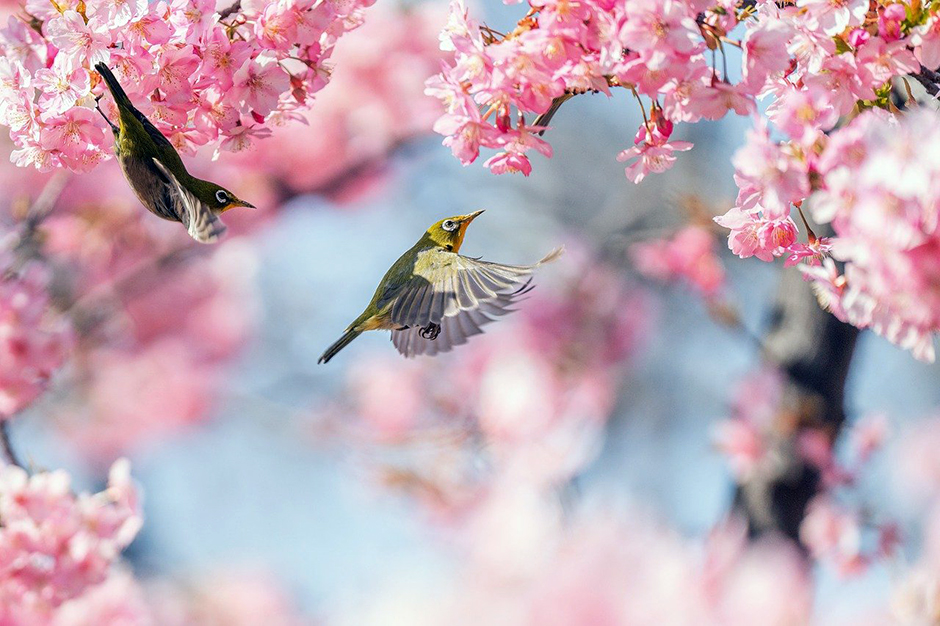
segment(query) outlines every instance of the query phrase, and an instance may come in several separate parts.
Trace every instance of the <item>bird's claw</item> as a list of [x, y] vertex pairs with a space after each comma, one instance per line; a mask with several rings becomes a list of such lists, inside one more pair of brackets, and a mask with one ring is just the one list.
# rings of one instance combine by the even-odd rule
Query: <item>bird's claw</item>
[[429, 323], [428, 325], [422, 328], [419, 332], [419, 336], [425, 339], [431, 340], [435, 340], [439, 335], [441, 331], [441, 325], [433, 323]]

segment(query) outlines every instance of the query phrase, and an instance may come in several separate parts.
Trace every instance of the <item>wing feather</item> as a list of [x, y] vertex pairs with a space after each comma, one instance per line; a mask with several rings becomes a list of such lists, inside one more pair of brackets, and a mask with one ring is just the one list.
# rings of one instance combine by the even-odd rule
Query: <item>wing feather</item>
[[182, 186], [174, 174], [158, 159], [154, 158], [153, 162], [169, 182], [170, 190], [169, 198], [175, 204], [174, 209], [192, 238], [201, 243], [212, 243], [218, 240], [227, 228], [216, 215], [190, 191]]
[[402, 290], [401, 295], [393, 300], [392, 307], [390, 315], [393, 320], [398, 319], [408, 319], [411, 315], [411, 311], [416, 299], [421, 295], [422, 290], [418, 289]]
[[457, 288], [456, 292], [456, 296], [457, 305], [460, 310], [465, 310], [477, 307], [479, 301], [470, 288], [470, 279], [467, 273], [457, 273], [455, 280]]

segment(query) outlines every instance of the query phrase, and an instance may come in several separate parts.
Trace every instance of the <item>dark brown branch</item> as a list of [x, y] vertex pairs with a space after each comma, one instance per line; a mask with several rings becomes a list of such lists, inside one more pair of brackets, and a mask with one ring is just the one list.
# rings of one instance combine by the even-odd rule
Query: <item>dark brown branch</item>
[[223, 10], [219, 13], [219, 21], [223, 20], [227, 18], [240, 10], [241, 6], [240, 0], [236, 0], [236, 2], [227, 8]]
[[375, 172], [381, 168], [396, 154], [404, 151], [418, 139], [425, 136], [422, 132], [411, 135], [405, 135], [396, 139], [387, 146], [381, 153], [365, 157], [349, 164], [335, 175], [321, 182], [311, 189], [302, 193], [330, 196], [341, 191], [358, 177]]
[[929, 95], [936, 96], [940, 93], [940, 73], [928, 69], [921, 64], [919, 73], [909, 74], [923, 86]]
[[786, 375], [784, 399], [768, 458], [773, 459], [763, 471], [738, 486], [735, 506], [747, 519], [751, 533], [757, 535], [774, 531], [798, 541], [800, 525], [808, 503], [820, 490], [819, 471], [800, 456], [796, 441], [805, 428], [814, 428], [826, 433], [834, 440], [845, 421], [844, 389], [859, 330], [841, 322], [820, 307], [811, 288], [798, 271], [783, 272], [769, 330], [764, 342], [764, 359]]
[[[554, 98], [549, 108], [543, 113], [536, 117], [533, 122], [533, 126], [547, 126], [555, 114], [565, 102], [577, 94], [572, 93], [566, 93], [561, 96]], [[545, 130], [542, 130], [537, 133], [540, 136], [544, 135]]]

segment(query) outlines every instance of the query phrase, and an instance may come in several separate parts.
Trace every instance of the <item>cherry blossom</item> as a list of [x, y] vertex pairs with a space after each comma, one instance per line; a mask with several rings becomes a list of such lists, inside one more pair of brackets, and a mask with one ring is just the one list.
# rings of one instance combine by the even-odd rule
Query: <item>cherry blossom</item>
[[816, 559], [832, 559], [841, 575], [848, 575], [864, 569], [868, 564], [862, 545], [862, 524], [854, 511], [844, 509], [825, 496], [821, 496], [809, 504], [807, 512], [800, 529], [801, 540], [812, 552]]
[[812, 28], [818, 28], [827, 35], [831, 36], [842, 33], [847, 27], [860, 25], [863, 21], [868, 10], [868, 2], [864, 0], [797, 0], [796, 5], [806, 10], [806, 14]]
[[914, 55], [919, 62], [927, 67], [931, 68], [940, 67], [940, 15], [934, 14], [929, 17], [925, 23], [913, 29], [913, 33], [911, 37], [911, 42], [914, 46]]
[[666, 137], [658, 136], [648, 133], [644, 127], [639, 133], [647, 135], [646, 139], [637, 138], [635, 146], [619, 153], [617, 157], [617, 161], [627, 161], [635, 158], [637, 160], [626, 167], [625, 172], [628, 179], [637, 184], [641, 182], [649, 172], [660, 173], [668, 169], [675, 163], [676, 158], [672, 153], [690, 150], [693, 146], [691, 142], [683, 141], [668, 142]]
[[66, 67], [65, 63], [57, 63], [50, 69], [38, 70], [35, 75], [35, 85], [41, 92], [39, 104], [44, 116], [48, 118], [60, 115], [75, 105], [78, 100], [90, 91], [90, 78], [88, 73], [84, 68], [72, 69]]

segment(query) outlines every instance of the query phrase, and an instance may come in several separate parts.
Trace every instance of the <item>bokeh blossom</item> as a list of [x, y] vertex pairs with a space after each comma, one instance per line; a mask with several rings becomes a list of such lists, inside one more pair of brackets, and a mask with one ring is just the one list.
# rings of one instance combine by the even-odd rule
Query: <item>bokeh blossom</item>
[[643, 242], [631, 245], [630, 254], [638, 271], [644, 275], [654, 279], [666, 281], [682, 280], [705, 297], [717, 297], [725, 287], [725, 270], [715, 251], [715, 238], [707, 229], [697, 226], [687, 226], [668, 238]]
[[45, 624], [59, 606], [105, 580], [112, 565], [137, 534], [142, 524], [139, 496], [130, 476], [129, 462], [120, 459], [111, 467], [107, 490], [94, 494], [73, 494], [69, 475], [65, 471], [43, 472], [30, 476], [20, 467], [7, 466], [0, 469], [0, 515], [3, 521], [0, 537], [0, 615], [7, 624]]
[[47, 386], [52, 376], [63, 363], [71, 346], [72, 334], [67, 320], [52, 310], [48, 292], [49, 272], [38, 263], [29, 263], [19, 271], [9, 269], [13, 256], [3, 252], [0, 262], [7, 267], [6, 275], [0, 278], [0, 419], [6, 419], [33, 401]]

